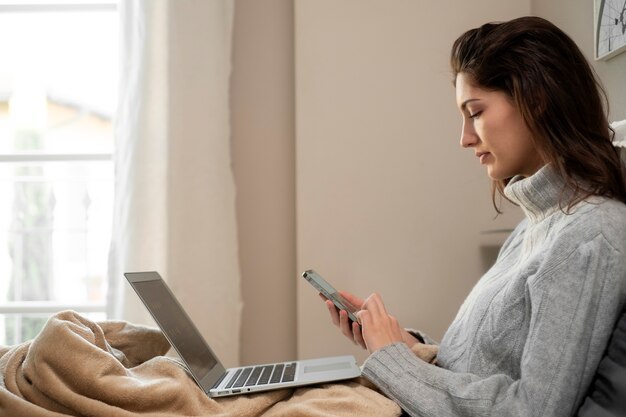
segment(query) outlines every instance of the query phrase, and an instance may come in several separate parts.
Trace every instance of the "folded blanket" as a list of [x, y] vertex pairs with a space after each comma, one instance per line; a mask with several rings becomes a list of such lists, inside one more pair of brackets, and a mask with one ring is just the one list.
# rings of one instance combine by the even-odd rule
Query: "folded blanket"
[[169, 343], [158, 330], [123, 322], [95, 323], [74, 312], [66, 311], [52, 316], [37, 337], [29, 342], [8, 348], [0, 346], [0, 416], [15, 417], [52, 417], [73, 416], [116, 417], [213, 416], [375, 416], [380, 417], [401, 415], [401, 408], [378, 392], [365, 379], [293, 389], [214, 399], [207, 397], [177, 360], [163, 356], [169, 349]]

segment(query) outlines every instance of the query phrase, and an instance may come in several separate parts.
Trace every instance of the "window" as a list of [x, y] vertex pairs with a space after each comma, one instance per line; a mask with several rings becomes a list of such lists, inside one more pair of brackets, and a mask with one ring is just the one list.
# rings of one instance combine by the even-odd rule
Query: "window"
[[4, 54], [0, 63], [0, 229], [0, 344], [9, 345], [33, 338], [51, 313], [65, 309], [73, 309], [95, 319], [105, 319], [106, 282], [113, 199], [113, 137], [112, 118], [116, 103], [118, 60], [118, 29], [116, 2], [68, 1], [62, 2], [5, 2], [0, 2], [0, 50]]

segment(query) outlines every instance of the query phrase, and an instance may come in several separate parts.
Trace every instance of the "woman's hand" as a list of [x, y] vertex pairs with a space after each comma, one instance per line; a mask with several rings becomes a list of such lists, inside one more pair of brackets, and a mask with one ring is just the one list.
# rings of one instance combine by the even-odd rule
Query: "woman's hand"
[[[329, 300], [321, 294], [319, 294], [320, 296], [325, 302], [330, 314], [332, 323], [338, 327], [341, 331], [349, 340], [367, 350], [367, 348], [361, 332], [361, 326], [357, 323], [350, 320], [346, 311], [337, 309], [333, 302]], [[364, 302], [361, 298], [347, 292], [339, 291], [339, 294], [349, 303], [357, 309], [361, 309]]]
[[410, 346], [411, 339], [416, 339], [405, 330], [401, 328], [396, 318], [388, 313], [382, 300], [379, 294], [375, 293], [368, 297], [362, 305], [361, 311], [359, 311], [357, 316], [361, 322], [363, 338], [368, 351], [372, 353], [388, 345], [398, 342], [403, 342]]
[[[371, 353], [386, 345], [398, 341], [402, 341], [410, 348], [419, 342], [414, 336], [404, 329], [399, 326], [397, 320], [392, 316], [387, 313], [381, 298], [378, 294], [372, 294], [366, 301], [347, 292], [341, 291], [338, 293], [355, 307], [361, 310], [357, 314], [361, 322], [361, 324], [350, 321], [346, 312], [338, 310], [332, 302], [320, 294], [320, 296], [325, 302], [330, 314], [333, 324], [338, 327], [341, 331], [349, 340], [367, 350]], [[368, 326], [365, 325], [363, 315], [367, 316]], [[369, 344], [365, 341], [369, 339]]]

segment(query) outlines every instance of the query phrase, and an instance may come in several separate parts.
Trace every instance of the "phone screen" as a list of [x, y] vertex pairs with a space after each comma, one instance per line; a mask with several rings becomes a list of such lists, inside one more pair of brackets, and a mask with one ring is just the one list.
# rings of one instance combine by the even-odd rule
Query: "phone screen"
[[355, 313], [360, 310], [350, 303], [338, 293], [336, 289], [323, 278], [313, 270], [307, 270], [301, 275], [323, 295], [328, 299], [332, 301], [338, 309], [347, 311], [349, 319], [360, 324], [360, 322]]

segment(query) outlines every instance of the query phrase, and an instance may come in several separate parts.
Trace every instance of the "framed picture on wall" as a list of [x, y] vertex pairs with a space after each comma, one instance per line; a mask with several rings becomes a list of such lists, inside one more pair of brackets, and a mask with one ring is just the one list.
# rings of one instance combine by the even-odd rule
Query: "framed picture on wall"
[[595, 60], [606, 60], [622, 52], [626, 51], [626, 0], [594, 0], [594, 30]]

